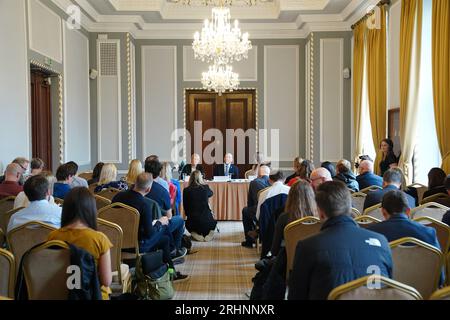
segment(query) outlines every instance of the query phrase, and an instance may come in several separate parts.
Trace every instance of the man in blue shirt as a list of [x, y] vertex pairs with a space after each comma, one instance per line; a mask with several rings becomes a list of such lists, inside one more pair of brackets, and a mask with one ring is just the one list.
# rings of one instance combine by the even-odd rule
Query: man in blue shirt
[[71, 189], [72, 178], [71, 171], [68, 165], [66, 164], [62, 164], [64, 165], [59, 166], [57, 170], [56, 175], [57, 182], [55, 184], [54, 182], [53, 191], [53, 196], [60, 199], [64, 200], [65, 196]]
[[375, 174], [374, 173], [374, 165], [372, 161], [368, 160], [363, 160], [359, 165], [359, 174], [356, 178], [357, 181], [359, 185], [360, 190], [373, 186], [377, 186], [382, 187], [383, 183], [383, 179], [379, 176]]
[[[163, 215], [169, 219], [169, 223], [168, 227], [173, 237], [173, 241], [171, 241], [172, 257], [178, 257], [186, 255], [187, 249], [182, 246], [182, 239], [185, 228], [185, 222], [181, 216], [173, 216], [169, 192], [160, 184], [154, 182], [150, 191], [146, 196], [148, 198], [158, 203]], [[155, 160], [146, 161], [145, 166], [145, 171], [151, 174], [154, 180], [159, 176], [162, 167], [158, 160], [154, 159]]]

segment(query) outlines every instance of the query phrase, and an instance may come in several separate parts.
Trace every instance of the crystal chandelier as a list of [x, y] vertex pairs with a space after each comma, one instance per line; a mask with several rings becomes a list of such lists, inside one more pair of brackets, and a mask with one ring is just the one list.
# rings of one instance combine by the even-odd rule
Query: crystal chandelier
[[195, 58], [208, 63], [213, 63], [219, 65], [231, 64], [233, 62], [248, 58], [248, 52], [252, 47], [251, 43], [248, 39], [248, 33], [242, 34], [237, 19], [234, 23], [234, 27], [231, 27], [230, 21], [231, 17], [229, 8], [225, 7], [217, 7], [212, 9], [212, 21], [206, 20], [200, 35], [199, 31], [195, 33], [194, 38], [193, 47]]
[[231, 66], [227, 65], [219, 65], [215, 64], [210, 66], [208, 72], [202, 72], [202, 81], [203, 87], [209, 91], [213, 90], [217, 92], [221, 96], [223, 92], [227, 90], [232, 91], [237, 89], [239, 85], [239, 75], [233, 72]]

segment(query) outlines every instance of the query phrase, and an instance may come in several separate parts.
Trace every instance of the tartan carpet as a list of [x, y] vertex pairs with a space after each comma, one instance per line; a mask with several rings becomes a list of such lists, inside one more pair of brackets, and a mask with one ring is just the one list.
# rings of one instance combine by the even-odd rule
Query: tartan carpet
[[240, 242], [244, 240], [242, 222], [218, 222], [220, 233], [216, 233], [213, 241], [209, 242], [201, 242], [193, 241], [192, 251], [197, 251], [196, 253], [186, 256], [185, 263], [176, 266], [176, 270], [184, 274], [188, 274], [191, 277], [186, 281], [174, 284], [175, 293], [174, 300], [249, 300], [245, 294], [250, 291], [253, 285], [251, 280], [257, 272], [254, 266], [258, 259], [258, 255], [255, 248], [251, 249], [242, 247]]

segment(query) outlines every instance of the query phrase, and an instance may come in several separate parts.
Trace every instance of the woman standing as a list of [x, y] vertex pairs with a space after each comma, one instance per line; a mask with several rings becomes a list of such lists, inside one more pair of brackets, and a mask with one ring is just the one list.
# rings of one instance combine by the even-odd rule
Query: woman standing
[[186, 216], [187, 216], [186, 227], [196, 241], [210, 241], [212, 240], [217, 223], [214, 218], [210, 209], [208, 199], [213, 196], [213, 193], [209, 186], [204, 183], [201, 172], [197, 170], [191, 174], [188, 187], [183, 190], [183, 204]]
[[397, 167], [398, 163], [398, 159], [393, 151], [394, 147], [393, 141], [390, 139], [383, 139], [380, 144], [380, 149], [382, 153], [382, 159], [380, 163], [380, 175], [383, 176], [385, 172], [391, 168]]

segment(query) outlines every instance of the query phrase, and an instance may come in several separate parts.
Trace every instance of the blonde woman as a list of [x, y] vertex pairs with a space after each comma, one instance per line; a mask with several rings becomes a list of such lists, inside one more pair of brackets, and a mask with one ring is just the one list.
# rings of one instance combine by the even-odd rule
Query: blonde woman
[[303, 163], [304, 159], [301, 157], [296, 157], [293, 162], [293, 164], [294, 174], [291, 175], [286, 178], [285, 183], [286, 184], [288, 184], [290, 180], [300, 176], [300, 172], [302, 168], [301, 164]]
[[115, 165], [113, 164], [105, 164], [102, 169], [100, 176], [98, 185], [93, 192], [97, 193], [103, 190], [104, 189], [111, 188], [115, 188], [121, 190], [126, 190], [128, 189], [128, 185], [126, 182], [122, 181], [117, 181], [117, 169]]
[[134, 185], [136, 182], [137, 176], [144, 171], [142, 165], [141, 161], [137, 159], [135, 159], [130, 162], [128, 172], [126, 176], [121, 180], [125, 181], [128, 185]]
[[212, 214], [209, 204], [209, 198], [213, 196], [213, 193], [207, 184], [205, 184], [202, 177], [202, 174], [198, 169], [191, 174], [188, 187], [183, 190], [183, 204], [185, 212], [187, 218], [186, 225], [187, 230], [190, 232], [193, 238], [198, 241], [210, 241], [213, 239], [214, 233], [217, 223]]

